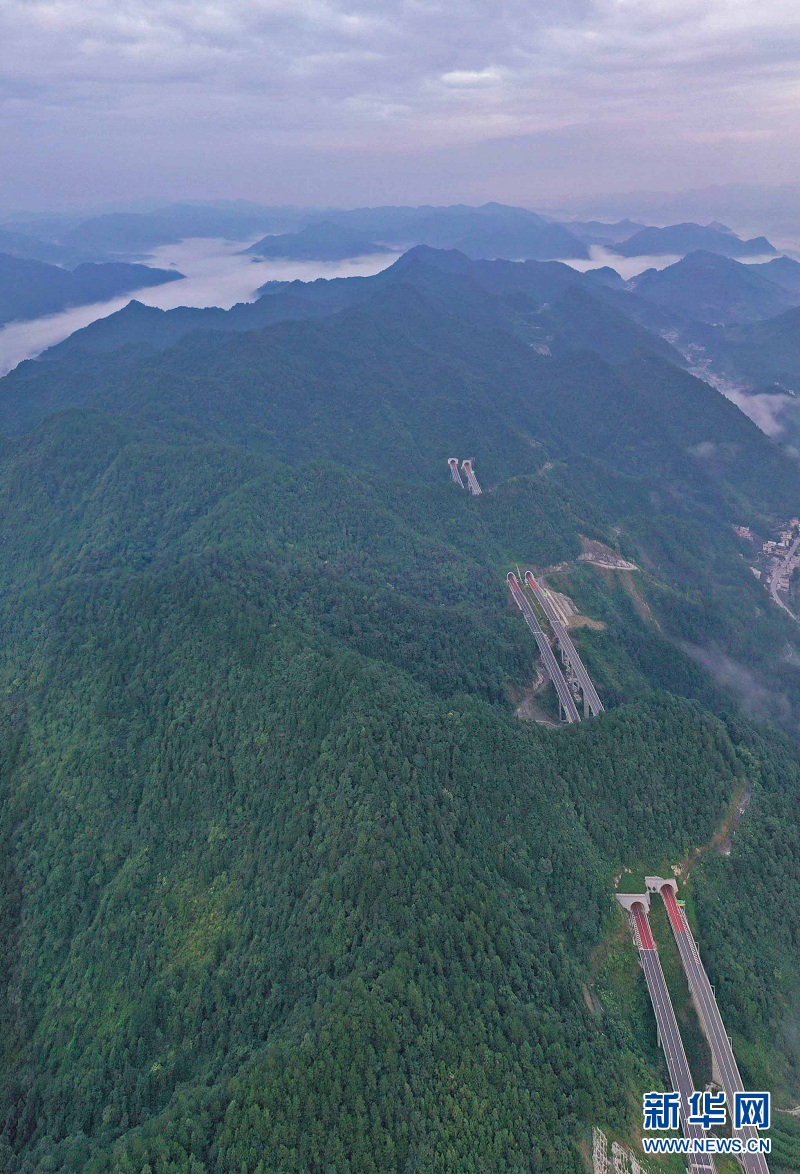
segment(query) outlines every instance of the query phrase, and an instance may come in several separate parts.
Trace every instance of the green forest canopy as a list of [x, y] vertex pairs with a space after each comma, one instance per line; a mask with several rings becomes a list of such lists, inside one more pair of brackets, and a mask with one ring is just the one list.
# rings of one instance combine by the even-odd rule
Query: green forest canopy
[[[9, 1171], [578, 1170], [591, 1124], [635, 1139], [640, 1092], [664, 1076], [631, 946], [610, 895], [619, 871], [677, 861], [711, 839], [738, 794], [753, 794], [730, 856], [707, 855], [692, 874], [696, 928], [745, 1072], [788, 1106], [798, 1087], [796, 1054], [800, 760], [794, 735], [751, 723], [738, 696], [696, 663], [699, 647], [746, 667], [791, 732], [800, 695], [783, 652], [795, 633], [749, 573], [730, 525], [735, 510], [767, 523], [798, 490], [797, 476], [778, 450], [714, 401], [691, 408], [696, 381], [651, 357], [621, 371], [588, 357], [539, 362], [502, 336], [465, 350], [465, 331], [451, 323], [441, 335], [391, 301], [338, 324], [182, 344], [163, 358], [120, 357], [98, 365], [83, 406], [62, 411], [0, 448], [2, 681], [0, 1053], [3, 1071], [1, 1160]], [[558, 731], [517, 721], [509, 699], [533, 679], [533, 643], [505, 593], [504, 572], [511, 563], [565, 566], [553, 579], [606, 628], [579, 632], [580, 648], [609, 709], [600, 719]], [[637, 596], [619, 579], [577, 563], [581, 534], [608, 542], [639, 563]], [[466, 431], [438, 432], [461, 411], [487, 492], [475, 500], [447, 480], [446, 456], [464, 451]], [[639, 415], [624, 434], [592, 447], [592, 423], [635, 388]], [[340, 432], [356, 394], [381, 400], [361, 446]], [[654, 464], [641, 461], [646, 414], [686, 407], [652, 442]], [[722, 449], [714, 467], [700, 467], [685, 446], [701, 427]], [[743, 482], [727, 428], [766, 459]], [[553, 426], [561, 388], [572, 393], [564, 414], [582, 409], [566, 443]], [[54, 395], [58, 376], [28, 369], [5, 388], [45, 380]], [[291, 370], [293, 394], [278, 398], [276, 370]], [[381, 463], [382, 442], [407, 460]], [[516, 381], [497, 388], [513, 357]], [[479, 431], [469, 414], [483, 402]]]

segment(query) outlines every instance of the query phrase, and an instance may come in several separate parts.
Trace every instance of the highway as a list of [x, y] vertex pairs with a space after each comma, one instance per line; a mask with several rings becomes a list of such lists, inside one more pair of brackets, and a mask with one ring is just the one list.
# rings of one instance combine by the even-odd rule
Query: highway
[[[727, 1096], [728, 1113], [732, 1114], [734, 1092], [745, 1090], [712, 988], [683, 911], [677, 902], [674, 890], [670, 884], [662, 884], [659, 891], [665, 904], [686, 977], [713, 1054], [715, 1067]], [[738, 1160], [747, 1174], [768, 1174], [768, 1164], [763, 1154], [741, 1155]], [[754, 1126], [748, 1126], [733, 1133], [743, 1139], [759, 1137], [759, 1132]]]
[[545, 664], [546, 669], [555, 687], [564, 717], [567, 722], [579, 722], [580, 716], [573, 695], [555, 656], [546, 635], [540, 625], [531, 604], [524, 594], [514, 573], [510, 571], [507, 577], [513, 599], [522, 612], [528, 626], [535, 638]]
[[459, 465], [458, 458], [449, 458], [448, 463], [451, 473], [452, 480], [462, 488], [465, 488], [459, 470]]
[[583, 695], [585, 712], [594, 716], [603, 711], [603, 706], [591, 679], [547, 591], [537, 581], [529, 570], [525, 576], [525, 582], [531, 589], [551, 625], [563, 655], [571, 666]]
[[[659, 1039], [664, 1052], [672, 1088], [680, 1094], [681, 1106], [681, 1125], [685, 1137], [692, 1139], [704, 1138], [707, 1134], [700, 1125], [686, 1125], [689, 1114], [689, 1096], [694, 1090], [694, 1084], [656, 946], [652, 933], [645, 905], [640, 900], [631, 906], [630, 913], [634, 939], [638, 949], [657, 1023]], [[690, 1174], [714, 1174], [716, 1169], [712, 1156], [696, 1154], [686, 1156]]]
[[462, 461], [462, 469], [466, 475], [469, 490], [472, 495], [480, 495], [482, 491], [474, 472], [471, 459], [466, 459]]

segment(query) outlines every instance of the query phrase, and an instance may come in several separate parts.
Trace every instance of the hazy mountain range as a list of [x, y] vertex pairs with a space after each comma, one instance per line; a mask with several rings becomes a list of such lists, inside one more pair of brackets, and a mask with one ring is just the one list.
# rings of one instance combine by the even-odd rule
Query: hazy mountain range
[[266, 233], [258, 247], [260, 255], [305, 259], [333, 260], [386, 246], [399, 251], [418, 244], [457, 249], [472, 257], [523, 259], [588, 259], [588, 245], [603, 244], [625, 256], [679, 254], [702, 248], [731, 256], [771, 255], [777, 252], [765, 237], [743, 240], [723, 225], [678, 224], [666, 227], [648, 227], [633, 221], [559, 223], [530, 210], [491, 203], [476, 208], [463, 205], [319, 210], [276, 208], [237, 202], [211, 205], [176, 205], [146, 213], [110, 213], [75, 223], [74, 218], [16, 220], [0, 226], [0, 240], [9, 252], [33, 259], [83, 258], [138, 257], [159, 246], [193, 236], [220, 237], [239, 240]]
[[562, 200], [557, 209], [547, 209], [548, 213], [558, 218], [586, 217], [606, 218], [631, 217], [661, 225], [684, 221], [719, 221], [737, 226], [737, 231], [744, 233], [774, 233], [794, 239], [798, 237], [797, 209], [800, 198], [800, 184], [771, 185], [752, 183], [729, 183], [681, 192], [634, 191], [588, 198], [582, 194]]

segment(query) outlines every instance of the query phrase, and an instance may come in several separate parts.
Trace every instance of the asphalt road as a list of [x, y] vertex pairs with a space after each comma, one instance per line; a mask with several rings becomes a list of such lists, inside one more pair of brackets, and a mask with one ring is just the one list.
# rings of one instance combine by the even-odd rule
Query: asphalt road
[[515, 574], [510, 572], [507, 579], [515, 602], [522, 612], [528, 626], [535, 638], [543, 659], [547, 671], [555, 687], [560, 702], [568, 722], [579, 722], [580, 716], [573, 695], [555, 656], [546, 635], [542, 629], [530, 603], [523, 593]]
[[[650, 926], [646, 910], [642, 903], [635, 903], [631, 911], [639, 940], [637, 944], [658, 1026], [660, 1041], [665, 1055], [672, 1088], [681, 1095], [681, 1123], [684, 1136], [694, 1140], [707, 1136], [701, 1126], [687, 1124], [689, 1113], [689, 1096], [694, 1090], [694, 1083], [683, 1045], [673, 1007]], [[716, 1169], [712, 1156], [699, 1155], [687, 1155], [688, 1167], [692, 1174], [714, 1174]]]
[[552, 627], [561, 649], [571, 665], [583, 694], [589, 712], [594, 715], [603, 711], [603, 706], [591, 679], [567, 631], [547, 593], [535, 579], [531, 572], [526, 572], [525, 581], [534, 593]]
[[[713, 991], [688, 924], [671, 887], [665, 884], [661, 891], [691, 992], [697, 1001], [719, 1074], [727, 1096], [728, 1113], [732, 1113], [734, 1092], [745, 1090]], [[750, 1174], [768, 1174], [768, 1165], [764, 1154], [741, 1155], [739, 1161], [742, 1168]], [[743, 1139], [759, 1137], [759, 1132], [752, 1125], [733, 1133]]]

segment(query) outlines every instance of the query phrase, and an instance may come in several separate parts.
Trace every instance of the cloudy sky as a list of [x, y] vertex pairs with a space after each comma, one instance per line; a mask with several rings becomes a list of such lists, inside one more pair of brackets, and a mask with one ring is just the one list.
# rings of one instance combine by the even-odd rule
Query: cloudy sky
[[499, 199], [539, 205], [579, 191], [604, 192], [638, 188], [675, 190], [726, 181], [787, 183], [800, 181], [800, 6], [796, 0], [370, 0], [2, 0], [0, 10], [0, 209], [83, 205], [148, 197], [246, 197], [270, 202], [353, 203]]

